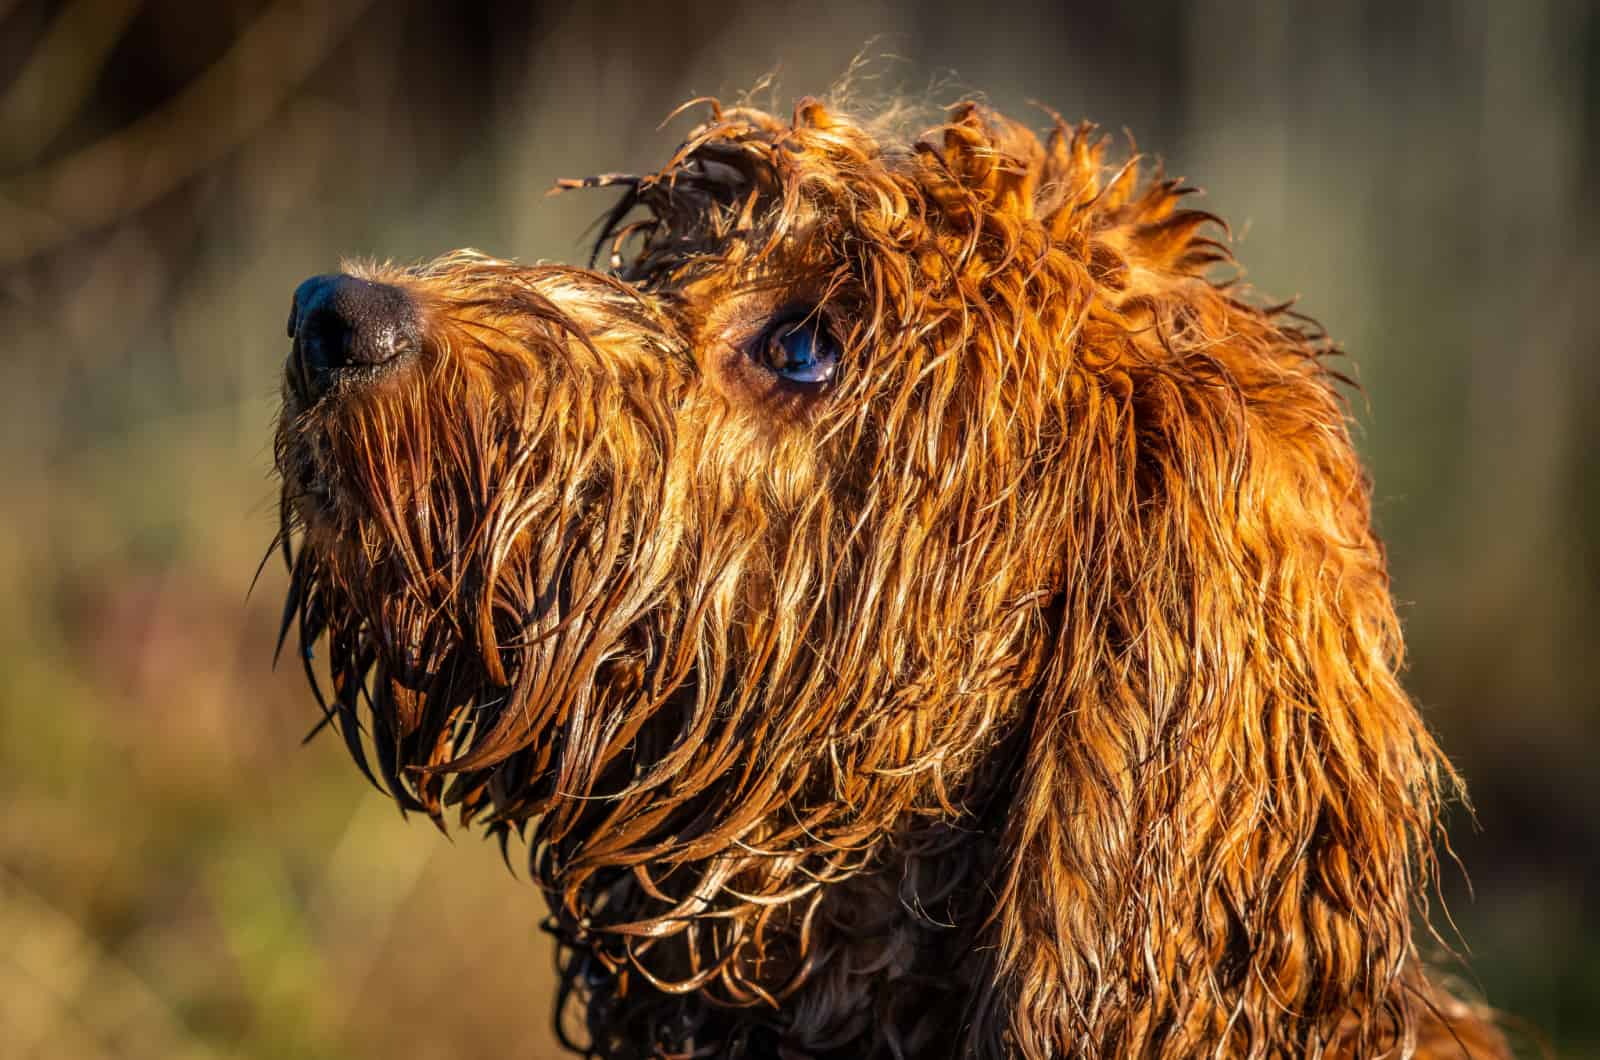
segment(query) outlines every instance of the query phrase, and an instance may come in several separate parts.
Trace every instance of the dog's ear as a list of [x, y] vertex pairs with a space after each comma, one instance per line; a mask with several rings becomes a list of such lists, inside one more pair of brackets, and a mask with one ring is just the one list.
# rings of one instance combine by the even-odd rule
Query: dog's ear
[[1064, 408], [1052, 496], [1067, 497], [1047, 664], [1028, 706], [991, 938], [1001, 996], [992, 1013], [1025, 1055], [1261, 1055], [1295, 1042], [1312, 1056], [1337, 1037], [1363, 1056], [1398, 1046], [1413, 1035], [1420, 1005], [1407, 990], [1414, 974], [1412, 915], [1430, 886], [1437, 799], [1454, 778], [1397, 680], [1402, 647], [1380, 545], [1371, 528], [1367, 483], [1351, 443], [1325, 342], [1297, 316], [1250, 306], [1197, 274], [1195, 225], [1174, 238], [1171, 188], [1126, 200], [1101, 219], [1089, 255], [1109, 264], [1081, 330]]

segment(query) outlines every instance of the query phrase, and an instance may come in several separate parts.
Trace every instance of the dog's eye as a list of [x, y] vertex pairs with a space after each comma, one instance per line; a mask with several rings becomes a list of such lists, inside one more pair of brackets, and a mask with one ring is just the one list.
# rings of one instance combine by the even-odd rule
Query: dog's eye
[[769, 370], [786, 380], [800, 384], [818, 385], [828, 382], [836, 372], [841, 350], [838, 342], [822, 323], [813, 317], [799, 319], [787, 318], [768, 330], [760, 342], [755, 356]]

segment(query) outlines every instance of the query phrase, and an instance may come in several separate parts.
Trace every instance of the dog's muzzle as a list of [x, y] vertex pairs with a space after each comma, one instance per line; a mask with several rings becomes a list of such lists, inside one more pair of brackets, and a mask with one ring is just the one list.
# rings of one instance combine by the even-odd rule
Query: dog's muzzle
[[409, 295], [400, 288], [343, 274], [312, 276], [295, 290], [287, 332], [293, 342], [287, 370], [290, 385], [303, 403], [310, 406], [339, 385], [359, 385], [416, 356], [421, 346], [418, 312]]

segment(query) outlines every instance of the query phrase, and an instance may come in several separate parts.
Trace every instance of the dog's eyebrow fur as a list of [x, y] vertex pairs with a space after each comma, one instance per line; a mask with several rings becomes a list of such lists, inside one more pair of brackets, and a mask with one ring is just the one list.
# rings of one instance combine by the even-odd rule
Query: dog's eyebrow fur
[[[413, 299], [426, 336], [417, 365], [383, 386], [306, 406], [289, 391], [276, 439], [291, 587], [284, 624], [328, 659], [325, 711], [367, 772], [405, 808], [484, 824], [506, 849], [524, 840], [560, 955], [559, 1030], [586, 1056], [1051, 1057], [1508, 1056], [1488, 1012], [1446, 993], [1419, 958], [1412, 916], [1428, 911], [1441, 801], [1462, 788], [1398, 682], [1403, 647], [1363, 473], [1346, 425], [1337, 347], [1309, 320], [1240, 286], [1220, 219], [1182, 204], [1190, 189], [1136, 157], [1113, 162], [1108, 137], [1054, 117], [1047, 139], [973, 102], [908, 143], [808, 98], [787, 118], [704, 100], [710, 115], [656, 173], [602, 175], [561, 186], [620, 189], [594, 244], [610, 270], [518, 265], [463, 251], [414, 268], [351, 267]], [[826, 305], [848, 355], [826, 388], [800, 391], [695, 346], [741, 295], [805, 289]]]

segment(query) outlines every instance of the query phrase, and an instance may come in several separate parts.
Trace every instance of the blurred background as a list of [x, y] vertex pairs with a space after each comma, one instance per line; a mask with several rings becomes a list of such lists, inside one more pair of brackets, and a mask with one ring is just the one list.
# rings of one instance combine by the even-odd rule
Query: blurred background
[[544, 195], [558, 176], [655, 168], [690, 123], [658, 125], [676, 103], [703, 92], [735, 96], [775, 71], [777, 105], [827, 89], [859, 52], [873, 57], [862, 91], [947, 103], [974, 89], [1016, 115], [1033, 100], [1122, 129], [1210, 194], [1206, 205], [1232, 221], [1250, 280], [1265, 293], [1294, 295], [1346, 345], [1368, 394], [1356, 407], [1412, 653], [1408, 684], [1470, 783], [1479, 821], [1457, 810], [1451, 838], [1473, 881], [1447, 866], [1445, 891], [1476, 981], [1492, 1002], [1540, 1027], [1560, 1056], [1600, 1056], [1600, 794], [1591, 751], [1600, 717], [1595, 608], [1600, 605], [1600, 354], [1592, 320], [1600, 287], [1600, 228], [1591, 185], [1600, 159], [1600, 8], [1581, 2], [1191, 4], [873, 2], [574, 4], [209, 0], [0, 0], [0, 620], [0, 1050], [6, 1057], [546, 1057], [550, 959], [532, 889], [505, 871], [491, 845], [406, 822], [360, 781], [335, 738], [300, 746], [315, 711], [295, 666], [269, 666], [285, 576], [275, 558], [246, 593], [277, 522], [270, 445], [290, 291], [346, 254], [410, 260], [468, 244], [506, 257], [575, 259], [604, 198]]

